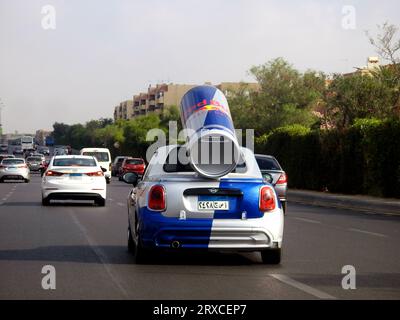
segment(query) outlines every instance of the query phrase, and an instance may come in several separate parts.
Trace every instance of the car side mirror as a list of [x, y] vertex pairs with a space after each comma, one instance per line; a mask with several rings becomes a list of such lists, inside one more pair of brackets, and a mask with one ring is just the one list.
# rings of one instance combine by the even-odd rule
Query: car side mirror
[[105, 168], [101, 167], [102, 172], [106, 172], [108, 170]]
[[135, 187], [136, 187], [139, 181], [139, 178], [137, 174], [135, 173], [131, 172], [129, 173], [125, 173], [127, 174], [123, 175], [122, 179], [125, 183], [130, 184], [131, 184]]

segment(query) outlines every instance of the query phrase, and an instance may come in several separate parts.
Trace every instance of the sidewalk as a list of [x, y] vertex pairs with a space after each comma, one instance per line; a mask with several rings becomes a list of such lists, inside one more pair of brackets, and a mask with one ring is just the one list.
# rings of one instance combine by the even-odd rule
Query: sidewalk
[[381, 198], [361, 195], [352, 195], [334, 194], [326, 192], [322, 192], [303, 190], [289, 189], [287, 197], [288, 203], [292, 202], [318, 206], [347, 209], [367, 212], [375, 214], [398, 215], [400, 216], [400, 199]]

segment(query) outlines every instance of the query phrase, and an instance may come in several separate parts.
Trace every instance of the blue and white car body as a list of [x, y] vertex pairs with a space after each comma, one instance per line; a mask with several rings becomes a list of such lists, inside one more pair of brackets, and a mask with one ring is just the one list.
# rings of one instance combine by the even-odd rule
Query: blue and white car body
[[[194, 249], [241, 251], [262, 251], [263, 262], [279, 263], [283, 236], [284, 217], [281, 204], [273, 187], [264, 181], [252, 151], [241, 146], [242, 165], [238, 165], [235, 170], [219, 178], [213, 179], [205, 178], [187, 166], [183, 169], [172, 170], [168, 163], [168, 154], [179, 146], [172, 145], [159, 148], [152, 158], [142, 179], [132, 190], [128, 198], [128, 214], [129, 218], [128, 241], [131, 250], [138, 254], [151, 249], [164, 249], [173, 248], [177, 250]], [[164, 193], [164, 206], [159, 209], [152, 209], [150, 204], [151, 190], [155, 186]], [[266, 199], [274, 205], [267, 210], [260, 209], [262, 199]], [[273, 251], [275, 258], [267, 259]], [[221, 210], [208, 208], [209, 206], [221, 208]], [[260, 194], [265, 191], [267, 198]]]

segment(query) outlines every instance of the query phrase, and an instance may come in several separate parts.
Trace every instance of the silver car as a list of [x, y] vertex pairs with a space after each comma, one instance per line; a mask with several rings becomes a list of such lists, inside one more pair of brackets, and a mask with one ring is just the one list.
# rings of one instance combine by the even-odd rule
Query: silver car
[[137, 263], [142, 263], [151, 254], [163, 249], [183, 250], [198, 250], [260, 251], [263, 263], [279, 264], [281, 260], [281, 248], [283, 237], [283, 209], [271, 184], [264, 182], [253, 153], [248, 149], [242, 147], [241, 151], [244, 162], [236, 167], [232, 172], [218, 179], [211, 179], [200, 177], [187, 162], [174, 157], [178, 154], [185, 155], [185, 150], [180, 150], [181, 146], [165, 146], [159, 148], [151, 160], [141, 181], [135, 173], [128, 173], [122, 177], [126, 183], [132, 183], [135, 187], [131, 192], [128, 199], [128, 248], [135, 256]]
[[275, 189], [280, 201], [281, 201], [284, 212], [286, 212], [286, 205], [287, 183], [287, 176], [285, 172], [280, 165], [276, 158], [270, 155], [255, 154], [255, 157], [261, 172], [264, 178], [273, 185]]
[[27, 183], [30, 181], [30, 171], [27, 164], [26, 165], [25, 159], [21, 158], [6, 158], [1, 161], [0, 167], [0, 182], [4, 182], [6, 180], [22, 180]]

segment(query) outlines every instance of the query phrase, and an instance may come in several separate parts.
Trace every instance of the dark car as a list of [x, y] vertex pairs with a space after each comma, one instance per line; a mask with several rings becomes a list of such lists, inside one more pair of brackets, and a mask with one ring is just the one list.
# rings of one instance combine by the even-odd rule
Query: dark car
[[13, 154], [16, 155], [23, 155], [24, 153], [23, 149], [21, 148], [23, 147], [18, 147], [20, 146], [16, 147], [13, 151]]
[[0, 152], [8, 152], [8, 144], [0, 144]]
[[50, 149], [48, 147], [44, 146], [40, 146], [37, 148], [37, 152], [47, 156], [50, 155]]
[[6, 158], [15, 158], [15, 156], [10, 154], [1, 154], [0, 157], [0, 164], [2, 160]]
[[281, 201], [284, 212], [286, 212], [286, 205], [287, 183], [287, 176], [285, 172], [280, 165], [276, 158], [270, 155], [266, 155], [256, 154], [255, 157], [261, 172], [264, 178], [273, 185], [280, 200]]
[[31, 156], [26, 159], [26, 162], [31, 172], [32, 171], [41, 172], [44, 165], [44, 162], [42, 157], [38, 156]]
[[117, 176], [119, 173], [119, 169], [121, 166], [123, 162], [126, 158], [130, 158], [127, 156], [117, 156], [114, 160], [112, 164], [111, 175], [113, 176]]

